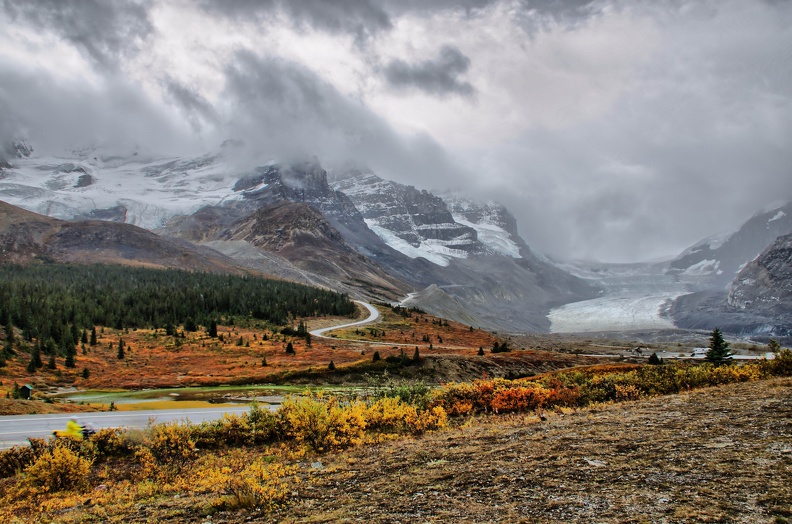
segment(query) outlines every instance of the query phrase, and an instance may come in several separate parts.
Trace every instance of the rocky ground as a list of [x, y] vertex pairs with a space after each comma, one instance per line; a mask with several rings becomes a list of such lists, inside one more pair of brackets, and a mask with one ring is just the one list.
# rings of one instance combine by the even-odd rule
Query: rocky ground
[[527, 522], [668, 523], [697, 522], [792, 523], [792, 379], [787, 378], [698, 390], [684, 394], [560, 413], [547, 413], [545, 422], [535, 416], [496, 416], [473, 419], [461, 428], [429, 434], [419, 439], [398, 440], [308, 459], [301, 466], [303, 480], [296, 489], [291, 504], [273, 513], [207, 513], [200, 510], [201, 499], [188, 495], [139, 508], [139, 513], [125, 516], [125, 522], [237, 522], [365, 522], [374, 523], [453, 522]]

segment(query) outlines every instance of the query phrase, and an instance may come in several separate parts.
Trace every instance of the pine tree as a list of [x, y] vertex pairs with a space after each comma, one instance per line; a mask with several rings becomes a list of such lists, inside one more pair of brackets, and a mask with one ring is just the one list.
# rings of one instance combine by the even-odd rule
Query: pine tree
[[209, 326], [208, 335], [212, 338], [217, 338], [218, 334], [217, 329], [217, 323], [215, 319], [212, 319]]
[[80, 339], [80, 343], [84, 345], [87, 344], [88, 344], [88, 335], [86, 330], [84, 329], [83, 328]]
[[485, 354], [483, 347], [480, 347], [477, 353], [478, 356], [484, 356]]
[[93, 327], [92, 328], [90, 338], [90, 343], [89, 341], [90, 346], [96, 346], [98, 342], [97, 341], [97, 334], [95, 326]]
[[82, 378], [84, 379], [88, 379], [90, 376], [90, 372], [88, 368], [84, 368], [82, 372]]
[[413, 362], [420, 362], [421, 359], [418, 346], [416, 346], [415, 349], [414, 353], [412, 358]]
[[119, 342], [118, 346], [117, 357], [120, 361], [121, 360], [125, 358], [124, 347], [124, 343], [122, 338], [119, 338]]
[[333, 361], [331, 360], [328, 366], [328, 370], [333, 371], [336, 369], [336, 368]]
[[652, 353], [652, 354], [648, 359], [648, 364], [653, 365], [658, 365], [662, 364], [662, 360], [658, 357], [657, 353]]
[[50, 356], [49, 361], [47, 367], [51, 370], [55, 370], [57, 367], [55, 358], [55, 354], [54, 352], [50, 354]]
[[29, 373], [35, 373], [37, 369], [36, 363], [35, 361], [35, 357], [32, 353], [31, 358], [26, 368]]
[[286, 350], [285, 350], [287, 354], [295, 354], [295, 351], [293, 345], [291, 341], [290, 341], [287, 343]]
[[41, 358], [41, 347], [39, 341], [37, 341], [33, 348], [32, 359], [36, 368], [40, 368], [44, 366]]
[[376, 362], [381, 360], [381, 357], [378, 351], [375, 351], [372, 357], [372, 362]]
[[716, 327], [713, 331], [710, 338], [709, 348], [705, 356], [705, 360], [715, 365], [731, 364], [732, 360], [732, 356], [728, 349], [729, 345], [724, 339], [720, 330]]

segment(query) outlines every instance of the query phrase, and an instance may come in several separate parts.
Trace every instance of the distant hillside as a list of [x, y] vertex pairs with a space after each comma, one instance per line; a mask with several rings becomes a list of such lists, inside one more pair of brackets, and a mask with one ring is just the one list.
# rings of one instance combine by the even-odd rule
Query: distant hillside
[[708, 277], [709, 285], [714, 289], [725, 289], [745, 265], [755, 258], [780, 236], [792, 232], [792, 201], [778, 208], [755, 215], [741, 226], [739, 230], [729, 235], [705, 239], [688, 249], [671, 262], [668, 272], [672, 274], [700, 275]]
[[92, 264], [103, 263], [210, 272], [242, 274], [249, 273], [231, 259], [208, 248], [196, 246], [178, 239], [166, 238], [130, 224], [99, 221], [79, 221], [69, 222], [40, 215], [0, 201], [0, 262], [25, 263], [47, 261]]
[[679, 328], [710, 329], [716, 325], [727, 332], [759, 338], [775, 337], [786, 342], [792, 340], [792, 234], [780, 237], [758, 256], [741, 270], [730, 286], [729, 291], [715, 291], [695, 293], [678, 298], [669, 312]]

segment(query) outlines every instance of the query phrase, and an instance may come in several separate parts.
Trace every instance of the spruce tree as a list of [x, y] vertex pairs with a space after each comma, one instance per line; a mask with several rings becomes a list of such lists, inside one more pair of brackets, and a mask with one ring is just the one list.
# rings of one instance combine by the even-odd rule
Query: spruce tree
[[217, 329], [217, 323], [215, 319], [212, 319], [209, 328], [208, 333], [211, 338], [217, 338], [218, 334]]
[[414, 353], [412, 358], [413, 362], [419, 362], [421, 359], [418, 346], [416, 346], [414, 352]]
[[293, 345], [291, 341], [290, 341], [287, 343], [286, 350], [285, 350], [287, 354], [295, 354], [295, 351]]
[[32, 353], [31, 358], [26, 368], [29, 373], [35, 373], [37, 369], [36, 363], [35, 361], [35, 357]]
[[84, 329], [83, 329], [81, 334], [80, 341], [82, 345], [88, 344], [88, 338], [87, 331]]
[[728, 349], [729, 345], [724, 339], [720, 330], [716, 327], [713, 331], [710, 338], [709, 348], [705, 356], [705, 360], [715, 365], [731, 364], [732, 360], [732, 356]]
[[90, 338], [90, 343], [89, 341], [90, 346], [96, 346], [98, 342], [97, 341], [97, 334], [95, 326], [93, 327], [92, 328]]
[[51, 370], [55, 370], [57, 367], [55, 358], [55, 354], [53, 351], [50, 355], [49, 361], [47, 367]]
[[120, 361], [121, 360], [125, 358], [124, 347], [124, 343], [122, 338], [119, 338], [117, 357]]
[[331, 360], [328, 366], [328, 370], [333, 371], [336, 369], [336, 368], [333, 361]]

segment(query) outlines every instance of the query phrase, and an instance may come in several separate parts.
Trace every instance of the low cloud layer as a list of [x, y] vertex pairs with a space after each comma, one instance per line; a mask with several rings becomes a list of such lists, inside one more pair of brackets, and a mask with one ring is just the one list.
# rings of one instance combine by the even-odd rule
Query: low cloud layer
[[482, 0], [424, 2], [385, 0], [211, 0], [166, 2], [162, 0], [31, 0], [23, 2], [2, 1], [0, 12], [0, 102], [2, 139], [26, 136], [40, 150], [60, 151], [93, 142], [148, 149], [164, 154], [205, 151], [232, 137], [246, 142], [250, 162], [315, 155], [331, 168], [351, 160], [371, 167], [383, 176], [428, 189], [454, 188], [503, 200], [517, 217], [520, 230], [533, 249], [560, 257], [621, 261], [653, 259], [672, 255], [705, 236], [734, 229], [757, 210], [792, 199], [792, 32], [792, 3], [727, 0], [624, 1]]

